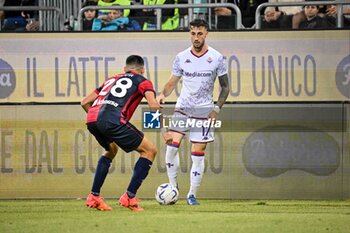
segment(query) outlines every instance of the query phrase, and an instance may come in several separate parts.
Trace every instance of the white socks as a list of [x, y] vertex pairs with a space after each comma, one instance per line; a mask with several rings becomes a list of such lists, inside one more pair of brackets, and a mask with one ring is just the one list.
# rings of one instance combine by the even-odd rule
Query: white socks
[[[188, 195], [188, 196], [192, 195], [196, 196], [196, 194], [200, 186], [202, 179], [204, 171], [205, 166], [204, 159], [204, 153], [198, 152], [192, 152], [191, 158], [192, 160], [192, 164], [190, 178], [190, 189]], [[173, 144], [171, 145], [167, 145], [166, 150], [165, 157], [168, 179], [169, 177], [169, 182], [176, 187], [177, 187], [177, 177], [179, 169], [180, 163], [180, 161], [178, 151], [178, 144]]]
[[191, 157], [192, 159], [192, 165], [190, 178], [191, 180], [191, 184], [188, 196], [193, 195], [196, 197], [196, 194], [200, 186], [204, 171], [205, 166], [204, 159], [204, 153], [194, 152], [193, 152]]
[[179, 168], [180, 161], [179, 160], [178, 148], [178, 144], [176, 145], [167, 145], [165, 157], [167, 172], [169, 180], [169, 181], [173, 186], [177, 187], [177, 176]]

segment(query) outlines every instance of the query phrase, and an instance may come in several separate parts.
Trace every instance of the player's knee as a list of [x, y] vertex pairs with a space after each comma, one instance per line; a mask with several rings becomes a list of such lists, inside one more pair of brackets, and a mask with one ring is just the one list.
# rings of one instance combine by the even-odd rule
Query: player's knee
[[149, 160], [153, 161], [156, 156], [157, 152], [158, 152], [156, 147], [153, 145], [151, 146], [147, 149], [146, 155]]
[[115, 143], [111, 143], [110, 145], [111, 153], [114, 153], [112, 154], [116, 155], [118, 151], [118, 147]]
[[156, 147], [154, 146], [153, 145], [150, 149], [150, 154], [151, 152], [152, 157], [155, 157], [158, 151]]
[[118, 151], [118, 147], [115, 143], [111, 143], [109, 146], [109, 151], [106, 152], [105, 156], [111, 159], [112, 161], [116, 155]]

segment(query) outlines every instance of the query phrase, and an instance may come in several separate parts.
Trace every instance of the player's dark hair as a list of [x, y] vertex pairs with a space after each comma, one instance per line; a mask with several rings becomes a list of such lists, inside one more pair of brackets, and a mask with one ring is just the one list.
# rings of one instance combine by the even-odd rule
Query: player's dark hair
[[208, 24], [205, 20], [197, 18], [190, 22], [190, 28], [193, 27], [204, 27], [208, 30], [209, 29], [209, 25]]
[[144, 61], [142, 57], [138, 55], [131, 55], [127, 57], [126, 61], [126, 65], [128, 66], [143, 67], [144, 65]]

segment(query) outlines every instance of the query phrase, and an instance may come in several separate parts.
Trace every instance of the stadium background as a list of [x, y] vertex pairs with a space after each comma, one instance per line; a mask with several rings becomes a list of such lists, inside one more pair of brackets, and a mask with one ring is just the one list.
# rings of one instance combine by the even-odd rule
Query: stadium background
[[[216, 142], [210, 145], [206, 158], [206, 172], [199, 196], [203, 198], [247, 199], [348, 199], [350, 195], [350, 151], [349, 147], [350, 83], [350, 33], [345, 30], [320, 31], [276, 32], [210, 32], [208, 42], [227, 57], [231, 89], [230, 95], [222, 113], [224, 127], [216, 135]], [[146, 61], [147, 73], [158, 92], [168, 79], [175, 54], [189, 46], [188, 33], [148, 33], [59, 33], [15, 34], [1, 34], [0, 42], [0, 198], [76, 198], [85, 197], [90, 189], [96, 162], [102, 151], [86, 129], [84, 123], [85, 115], [78, 102], [109, 76], [121, 72], [126, 57], [133, 53], [143, 55]], [[121, 196], [127, 186], [137, 154], [131, 153], [126, 156], [120, 151], [114, 162], [102, 192], [105, 197]], [[164, 164], [164, 146], [159, 133], [145, 132], [158, 146], [159, 153], [149, 176], [138, 193], [141, 198], [152, 198], [157, 185], [167, 181]], [[185, 197], [188, 187], [190, 163], [189, 146], [185, 141], [181, 154], [181, 174], [179, 180], [181, 196]], [[133, 123], [142, 129], [141, 107], [135, 114]], [[167, 100], [174, 104], [177, 91]], [[217, 98], [218, 86], [214, 94]]]

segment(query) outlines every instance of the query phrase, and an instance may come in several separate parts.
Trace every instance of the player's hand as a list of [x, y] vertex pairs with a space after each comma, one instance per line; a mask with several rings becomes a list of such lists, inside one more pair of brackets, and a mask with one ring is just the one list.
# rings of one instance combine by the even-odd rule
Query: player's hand
[[165, 132], [163, 133], [162, 134], [162, 135], [164, 139], [166, 144], [171, 144], [173, 140], [172, 136], [170, 132]]
[[161, 93], [161, 94], [156, 97], [156, 99], [159, 105], [160, 104], [164, 104], [165, 102], [165, 98], [164, 94]]
[[153, 102], [155, 103], [149, 104], [149, 106], [150, 110], [154, 112], [159, 111], [161, 111], [162, 107], [163, 106], [159, 105], [157, 102]]
[[154, 92], [150, 91], [146, 91], [145, 93], [145, 97], [149, 106], [150, 110], [153, 111], [161, 110], [162, 106], [161, 107], [154, 95]]
[[210, 119], [215, 121], [217, 119], [218, 113], [214, 111], [211, 111], [208, 117]]

